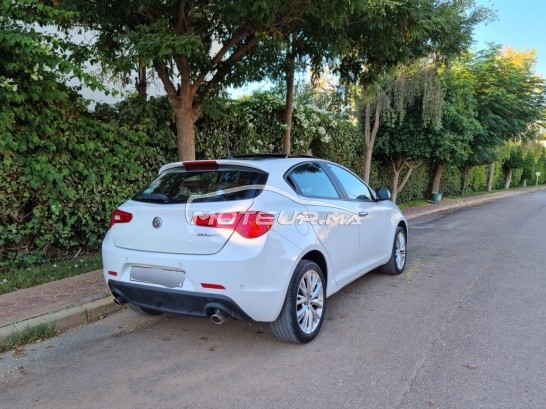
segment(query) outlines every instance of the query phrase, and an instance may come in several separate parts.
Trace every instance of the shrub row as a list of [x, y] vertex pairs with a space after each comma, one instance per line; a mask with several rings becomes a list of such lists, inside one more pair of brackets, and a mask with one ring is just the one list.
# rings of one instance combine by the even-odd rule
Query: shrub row
[[[107, 227], [111, 210], [134, 192], [135, 187], [157, 170], [157, 164], [173, 158], [174, 149], [164, 149], [169, 143], [175, 146], [173, 135], [154, 131], [163, 128], [148, 122], [154, 116], [146, 113], [140, 123], [127, 121], [120, 105], [117, 112], [106, 112], [103, 108], [101, 118], [88, 113], [86, 108], [63, 103], [45, 108], [39, 105], [12, 106], [12, 116], [5, 107], [0, 112], [0, 132], [3, 136], [3, 159], [0, 165], [0, 219], [0, 245], [1, 253], [0, 269], [31, 264], [49, 257], [66, 257], [81, 249], [98, 247]], [[147, 106], [134, 105], [131, 109], [138, 110]]]
[[[3, 136], [0, 147], [4, 153], [0, 168], [0, 247], [1, 253], [0, 270], [15, 266], [24, 266], [52, 257], [58, 258], [67, 257], [81, 249], [98, 247], [107, 227], [111, 211], [135, 192], [147, 180], [153, 178], [160, 164], [176, 160], [176, 141], [171, 110], [164, 98], [150, 99], [131, 98], [115, 106], [98, 105], [94, 113], [90, 113], [74, 99], [71, 104], [65, 102], [46, 107], [21, 101], [11, 101], [0, 108], [0, 132]], [[208, 108], [196, 125], [196, 152], [198, 158], [214, 158], [227, 156], [228, 149], [233, 154], [281, 152], [283, 130], [283, 101], [266, 94], [245, 99], [220, 103]], [[353, 123], [310, 106], [296, 106], [293, 114], [292, 153], [309, 153], [341, 163], [360, 174], [364, 149], [360, 131]], [[433, 166], [425, 163], [416, 169], [399, 197], [400, 203], [427, 198]], [[457, 195], [461, 189], [461, 171], [448, 166], [444, 172], [441, 189], [445, 195]], [[370, 184], [374, 187], [382, 186], [391, 187], [392, 171], [388, 165], [376, 161], [373, 166]], [[467, 191], [486, 191], [488, 168], [482, 165], [469, 172]], [[495, 188], [502, 188], [505, 182], [502, 166], [495, 166]], [[512, 186], [518, 185], [521, 172], [515, 171]]]

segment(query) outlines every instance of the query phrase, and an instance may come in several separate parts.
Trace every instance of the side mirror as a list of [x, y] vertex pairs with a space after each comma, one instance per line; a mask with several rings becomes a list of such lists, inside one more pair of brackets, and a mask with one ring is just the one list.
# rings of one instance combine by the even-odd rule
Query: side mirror
[[389, 190], [385, 188], [378, 188], [376, 192], [378, 201], [390, 200], [391, 196], [391, 194]]

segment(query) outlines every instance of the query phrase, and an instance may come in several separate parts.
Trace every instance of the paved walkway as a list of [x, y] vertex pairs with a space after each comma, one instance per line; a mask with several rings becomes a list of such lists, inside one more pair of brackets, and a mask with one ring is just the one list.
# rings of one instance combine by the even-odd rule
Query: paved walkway
[[0, 296], [0, 327], [10, 324], [64, 309], [73, 307], [100, 299], [109, 295], [101, 270], [92, 272], [17, 291], [4, 294]]
[[60, 331], [65, 330], [96, 320], [121, 309], [122, 308], [114, 304], [102, 274], [102, 269], [91, 272], [37, 286], [0, 295], [0, 341], [28, 328], [37, 326], [41, 324], [51, 325]]
[[[124, 308], [115, 305], [106, 285], [101, 270], [92, 272], [34, 287], [0, 295], [0, 341], [27, 328], [43, 324], [51, 325], [60, 331], [66, 330], [101, 318]], [[403, 210], [408, 220], [428, 214], [462, 207], [471, 206], [506, 197], [546, 190], [546, 186], [541, 186], [530, 188], [491, 193], [487, 195], [454, 199], [445, 199], [439, 204], [433, 203]]]

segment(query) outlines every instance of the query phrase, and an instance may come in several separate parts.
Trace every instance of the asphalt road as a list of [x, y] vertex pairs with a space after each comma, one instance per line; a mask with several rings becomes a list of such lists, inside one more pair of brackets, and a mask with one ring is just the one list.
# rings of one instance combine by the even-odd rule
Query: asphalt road
[[409, 266], [403, 275], [394, 277], [370, 273], [329, 299], [326, 322], [316, 340], [306, 345], [295, 345], [278, 342], [265, 324], [232, 321], [217, 326], [204, 319], [172, 316], [141, 317], [130, 311], [121, 312], [100, 321], [15, 352], [0, 354], [0, 408], [238, 408], [473, 408], [546, 408], [546, 402], [546, 225], [546, 192], [538, 192], [505, 199], [471, 208], [418, 218], [410, 223]]

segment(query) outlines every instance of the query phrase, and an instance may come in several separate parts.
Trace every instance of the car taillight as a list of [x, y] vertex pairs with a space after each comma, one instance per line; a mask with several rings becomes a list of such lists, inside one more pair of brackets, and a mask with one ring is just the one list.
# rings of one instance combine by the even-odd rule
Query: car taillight
[[131, 213], [126, 212], [119, 209], [117, 209], [112, 212], [108, 229], [110, 229], [114, 224], [121, 223], [127, 223], [131, 221], [133, 217]]
[[266, 233], [272, 226], [274, 222], [274, 215], [268, 213], [262, 212], [245, 212], [235, 229], [235, 231], [243, 237], [248, 238], [256, 238], [261, 236]]
[[268, 232], [274, 222], [274, 215], [264, 212], [253, 212], [236, 212], [216, 213], [200, 215], [194, 218], [194, 222], [197, 226], [217, 228], [224, 228], [236, 231], [240, 235], [245, 238], [257, 238]]

